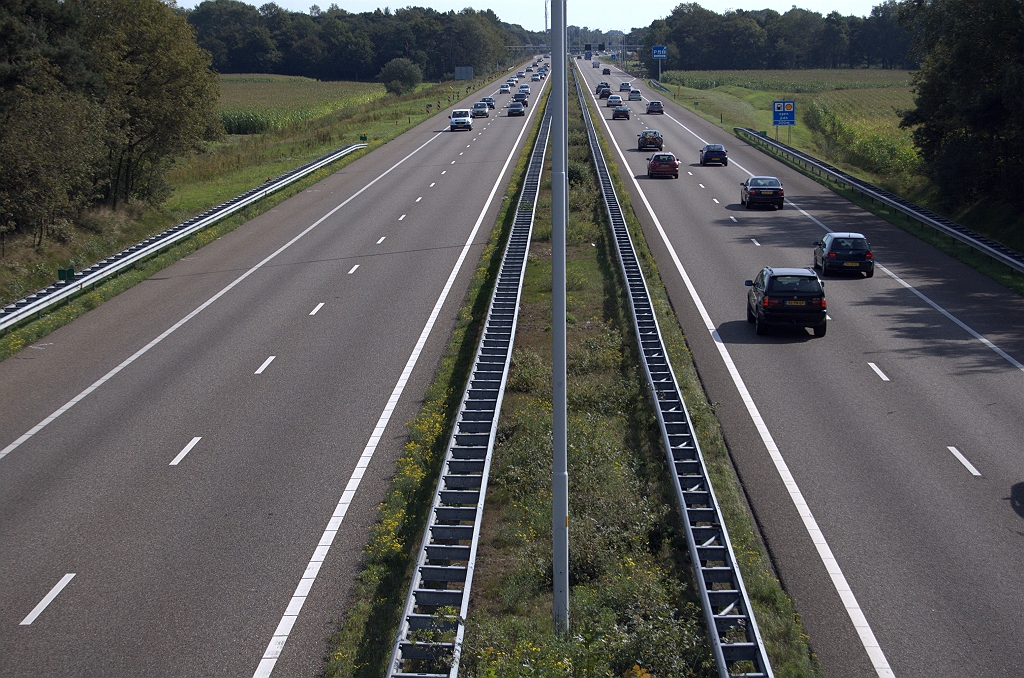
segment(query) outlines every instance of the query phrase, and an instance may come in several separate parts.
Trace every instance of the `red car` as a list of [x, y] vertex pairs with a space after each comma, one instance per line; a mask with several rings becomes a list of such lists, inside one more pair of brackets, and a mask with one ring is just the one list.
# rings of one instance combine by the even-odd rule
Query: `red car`
[[679, 175], [679, 169], [680, 163], [673, 153], [667, 152], [654, 154], [649, 160], [648, 158], [648, 164], [647, 175], [649, 179], [655, 176], [671, 176], [677, 179]]

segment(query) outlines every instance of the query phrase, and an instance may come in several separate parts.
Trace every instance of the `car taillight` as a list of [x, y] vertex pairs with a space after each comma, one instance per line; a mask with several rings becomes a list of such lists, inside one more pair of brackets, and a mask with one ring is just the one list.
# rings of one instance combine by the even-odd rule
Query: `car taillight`
[[824, 298], [814, 298], [810, 300], [810, 305], [813, 307], [819, 307], [823, 309], [827, 308], [826, 302]]
[[836, 256], [837, 256], [835, 252], [829, 252], [827, 256], [829, 257], [827, 258], [836, 258]]
[[780, 305], [781, 300], [777, 299], [773, 299], [767, 296], [763, 297], [762, 306], [765, 307], [771, 307]]
[[869, 251], [865, 254], [865, 258], [868, 259], [873, 259], [873, 255], [871, 251]]
[[785, 196], [784, 195], [784, 191], [783, 189], [779, 189], [778, 191], [778, 195], [781, 197]]

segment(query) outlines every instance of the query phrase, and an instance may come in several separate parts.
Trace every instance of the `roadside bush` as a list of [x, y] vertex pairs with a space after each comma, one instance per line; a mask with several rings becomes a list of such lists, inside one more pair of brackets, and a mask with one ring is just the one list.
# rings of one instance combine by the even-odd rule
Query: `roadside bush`
[[384, 84], [387, 91], [394, 94], [399, 95], [412, 90], [422, 81], [422, 72], [416, 64], [405, 58], [397, 58], [388, 62], [378, 74], [377, 79]]

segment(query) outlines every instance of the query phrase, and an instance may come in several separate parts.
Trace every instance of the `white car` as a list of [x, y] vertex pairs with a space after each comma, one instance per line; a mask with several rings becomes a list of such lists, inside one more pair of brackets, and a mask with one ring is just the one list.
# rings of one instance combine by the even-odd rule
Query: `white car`
[[628, 101], [641, 101], [642, 97], [641, 93], [639, 89], [631, 89], [628, 96]]
[[461, 129], [472, 130], [472, 112], [468, 109], [454, 109], [449, 117], [450, 121], [450, 131], [454, 131]]
[[520, 92], [524, 92], [529, 95], [532, 94], [531, 88], [530, 88], [529, 84], [524, 84], [519, 85], [519, 90]]
[[622, 101], [621, 96], [613, 94], [608, 97], [606, 107], [613, 107], [622, 105]]
[[510, 88], [509, 84], [505, 83], [507, 84], [502, 84], [499, 89], [500, 94], [501, 93], [508, 93], [510, 92]]

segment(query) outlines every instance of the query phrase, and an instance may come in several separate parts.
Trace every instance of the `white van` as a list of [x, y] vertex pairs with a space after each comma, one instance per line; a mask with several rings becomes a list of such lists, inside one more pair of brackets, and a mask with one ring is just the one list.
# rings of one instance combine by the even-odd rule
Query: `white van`
[[450, 121], [450, 131], [454, 131], [460, 129], [472, 130], [472, 122], [471, 111], [468, 109], [455, 109], [449, 117]]

